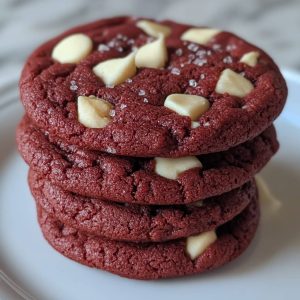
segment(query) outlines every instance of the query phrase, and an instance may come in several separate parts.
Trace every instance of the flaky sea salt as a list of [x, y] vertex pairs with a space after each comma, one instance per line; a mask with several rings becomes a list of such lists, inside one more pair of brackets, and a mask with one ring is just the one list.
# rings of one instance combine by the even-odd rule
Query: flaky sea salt
[[193, 43], [192, 43], [190, 44], [189, 44], [187, 48], [191, 51], [193, 52], [197, 52], [199, 48], [199, 46]]
[[205, 79], [205, 74], [201, 74], [200, 77], [201, 80]]
[[195, 55], [193, 54], [189, 54], [188, 56], [189, 60], [191, 60], [195, 59]]
[[177, 56], [181, 56], [183, 54], [183, 50], [180, 48], [178, 48], [175, 53]]
[[138, 95], [140, 96], [144, 96], [146, 94], [145, 91], [146, 90], [141, 89], [140, 91], [139, 89]]
[[106, 152], [114, 154], [117, 152], [114, 148], [110, 147], [107, 147]]
[[236, 45], [232, 44], [228, 44], [226, 47], [226, 51], [231, 51], [236, 49]]
[[79, 88], [78, 87], [76, 83], [76, 81], [72, 80], [70, 83], [70, 89], [71, 91], [75, 91]]
[[78, 88], [78, 86], [76, 85], [71, 85], [70, 88], [71, 91], [76, 91]]
[[105, 44], [100, 44], [98, 47], [98, 51], [102, 52], [106, 52], [110, 50], [110, 48]]
[[112, 41], [109, 41], [107, 45], [108, 45], [108, 47], [112, 48], [116, 46], [116, 41], [114, 40], [110, 40]]
[[180, 75], [180, 69], [176, 68], [172, 68], [171, 71], [172, 74], [176, 75]]
[[131, 78], [127, 78], [129, 79], [126, 79], [126, 83], [132, 83], [132, 79]]
[[212, 47], [212, 49], [216, 51], [221, 49], [221, 45], [219, 44], [214, 44]]
[[121, 104], [120, 107], [121, 110], [125, 109], [127, 106], [126, 104]]
[[78, 88], [79, 87], [75, 85], [71, 85], [70, 88], [71, 91], [76, 91]]
[[207, 60], [202, 58], [196, 58], [193, 62], [193, 64], [200, 66], [202, 66], [207, 63]]
[[194, 79], [190, 79], [189, 82], [189, 86], [194, 87], [198, 86], [197, 85], [197, 83]]
[[229, 64], [233, 62], [233, 60], [231, 56], [227, 56], [223, 58], [223, 62], [227, 64]]
[[146, 103], [148, 103], [149, 102], [147, 98], [143, 98], [143, 102]]
[[199, 49], [196, 53], [196, 56], [201, 57], [206, 56], [207, 55], [207, 51], [202, 49], [200, 51]]
[[116, 111], [114, 110], [110, 110], [109, 115], [112, 117], [114, 117], [116, 113]]

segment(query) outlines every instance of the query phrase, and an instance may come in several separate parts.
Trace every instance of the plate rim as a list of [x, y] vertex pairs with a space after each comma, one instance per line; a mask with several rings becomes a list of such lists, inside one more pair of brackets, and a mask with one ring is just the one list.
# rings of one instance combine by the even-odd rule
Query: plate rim
[[[15, 294], [15, 296], [21, 297], [26, 300], [31, 300], [36, 299], [28, 293], [25, 289], [21, 287], [7, 274], [1, 269], [1, 264], [0, 266], [0, 281], [1, 281], [7, 285]], [[287, 68], [283, 68], [281, 69], [280, 69], [287, 83], [290, 81], [293, 81], [300, 85], [300, 71], [292, 69]], [[8, 101], [4, 103], [5, 105], [0, 106], [0, 114], [8, 109], [13, 109], [14, 111], [13, 105], [18, 104], [18, 99], [13, 98]], [[11, 84], [11, 81], [8, 81], [7, 83], [1, 86], [1, 88], [5, 87], [6, 85], [10, 85], [13, 89], [15, 86]], [[2, 291], [1, 286], [0, 288], [0, 297], [2, 293]], [[16, 84], [17, 86], [17, 82], [16, 80]]]

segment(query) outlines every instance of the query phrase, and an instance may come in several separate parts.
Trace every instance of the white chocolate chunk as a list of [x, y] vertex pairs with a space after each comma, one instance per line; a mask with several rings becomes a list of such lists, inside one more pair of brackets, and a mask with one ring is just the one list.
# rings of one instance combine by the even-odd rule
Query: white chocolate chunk
[[257, 63], [258, 59], [260, 55], [260, 53], [256, 51], [253, 51], [246, 53], [241, 57], [240, 62], [244, 63], [252, 67], [254, 67]]
[[155, 173], [163, 177], [174, 180], [182, 173], [190, 169], [195, 168], [201, 168], [202, 166], [201, 162], [199, 161], [197, 157], [193, 156], [185, 156], [187, 157], [175, 158], [166, 158], [156, 157], [155, 160], [156, 164], [155, 165]]
[[217, 240], [217, 236], [214, 230], [212, 231], [205, 232], [195, 236], [191, 236], [187, 238], [186, 243], [186, 251], [191, 258], [193, 260], [200, 256], [207, 248]]
[[244, 97], [251, 92], [254, 87], [252, 83], [241, 75], [235, 72], [230, 69], [225, 69], [221, 74], [221, 75], [217, 83], [215, 90], [217, 93], [222, 94], [227, 93], [233, 96], [240, 97]]
[[101, 78], [106, 85], [112, 86], [117, 85], [122, 83], [129, 78], [135, 75], [136, 71], [135, 60], [135, 53], [132, 53], [122, 58], [117, 58], [111, 59], [101, 62], [94, 67], [93, 71], [97, 76]]
[[145, 20], [141, 20], [136, 23], [136, 25], [137, 27], [144, 31], [147, 35], [158, 38], [161, 34], [162, 35], [165, 37], [169, 36], [171, 32], [171, 31], [170, 27], [156, 23], [151, 21]]
[[111, 104], [103, 99], [92, 96], [89, 97], [85, 96], [79, 96], [77, 101], [78, 111], [78, 119], [80, 123], [89, 128], [104, 128], [111, 121], [111, 117], [110, 113], [113, 107]]
[[259, 195], [260, 204], [263, 217], [264, 216], [271, 216], [275, 215], [279, 211], [282, 206], [282, 202], [281, 202], [275, 197], [266, 183], [261, 176], [262, 175], [256, 175], [255, 178], [257, 184]]
[[135, 63], [138, 68], [144, 67], [153, 68], [163, 68], [168, 58], [166, 45], [165, 44], [165, 40], [163, 36], [161, 35], [158, 39], [153, 42], [146, 44], [140, 48], [138, 50], [135, 59]]
[[52, 52], [52, 58], [61, 63], [77, 63], [88, 55], [92, 51], [93, 43], [90, 37], [84, 34], [78, 33], [66, 37], [57, 44], [54, 48]]
[[181, 39], [184, 40], [200, 44], [204, 45], [208, 43], [211, 39], [219, 33], [220, 33], [220, 30], [212, 28], [190, 28], [181, 35]]
[[164, 106], [172, 110], [181, 115], [190, 117], [192, 121], [196, 120], [209, 109], [210, 105], [208, 100], [205, 98], [200, 96], [183, 94], [170, 94], [166, 99], [164, 103]]

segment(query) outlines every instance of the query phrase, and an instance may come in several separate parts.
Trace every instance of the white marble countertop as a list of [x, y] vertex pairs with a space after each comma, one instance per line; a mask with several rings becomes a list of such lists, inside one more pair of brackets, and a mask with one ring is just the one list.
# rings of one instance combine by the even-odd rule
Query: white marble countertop
[[[100, 0], [96, 1], [78, 0], [0, 0], [0, 84], [13, 86], [16, 82], [25, 59], [34, 48], [51, 37], [56, 35], [72, 26], [108, 16], [129, 14], [153, 17], [159, 19], [169, 18], [177, 21], [222, 28], [236, 33], [264, 49], [273, 57], [280, 67], [300, 70], [300, 0], [251, 0], [247, 1], [235, 0], [114, 0]], [[16, 89], [5, 89], [6, 99], [16, 97]]]

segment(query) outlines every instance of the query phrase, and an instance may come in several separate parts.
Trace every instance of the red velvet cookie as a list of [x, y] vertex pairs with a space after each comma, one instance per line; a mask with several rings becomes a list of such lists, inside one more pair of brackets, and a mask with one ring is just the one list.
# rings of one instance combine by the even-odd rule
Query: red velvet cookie
[[194, 168], [181, 173], [175, 181], [155, 174], [155, 163], [153, 159], [121, 157], [83, 149], [53, 140], [49, 135], [44, 135], [30, 124], [25, 117], [17, 129], [17, 141], [20, 152], [25, 160], [33, 170], [39, 173], [56, 185], [58, 185], [64, 189], [81, 195], [120, 202], [144, 204], [186, 204], [227, 192], [242, 185], [253, 177], [269, 160], [278, 148], [275, 129], [271, 127], [254, 139], [223, 152], [204, 155], [198, 157], [202, 164], [202, 168]]
[[[269, 127], [281, 111], [286, 100], [287, 90], [285, 82], [278, 68], [270, 57], [260, 49], [229, 32], [210, 31], [202, 28], [190, 31], [191, 26], [168, 21], [161, 22], [165, 27], [157, 29], [157, 24], [148, 25], [135, 18], [127, 17], [119, 17], [99, 21], [72, 29], [47, 42], [34, 51], [27, 61], [20, 80], [20, 93], [26, 112], [33, 121], [35, 125], [70, 144], [89, 149], [105, 151], [113, 154], [144, 157], [157, 156], [167, 156], [171, 157], [203, 154], [222, 151], [253, 138]], [[110, 61], [115, 58], [127, 58], [122, 60]], [[199, 96], [186, 98], [185, 95]], [[93, 95], [98, 98], [86, 98]], [[175, 94], [181, 94], [178, 98]]]
[[86, 233], [115, 240], [132, 241], [136, 242], [165, 241], [193, 235], [212, 230], [234, 218], [238, 214], [252, 201], [257, 200], [257, 192], [254, 180], [237, 189], [217, 197], [204, 200], [202, 206], [191, 205], [171, 206], [158, 206], [122, 205], [118, 203], [83, 197], [67, 192], [45, 180], [42, 175], [29, 171], [29, 185], [32, 193], [38, 204], [47, 212], [65, 224]]
[[187, 253], [187, 239], [181, 239], [173, 241], [158, 243], [139, 244], [127, 242], [113, 241], [98, 237], [86, 235], [71, 227], [65, 225], [38, 207], [38, 219], [45, 238], [58, 252], [71, 259], [88, 266], [97, 268], [130, 278], [143, 279], [155, 279], [173, 277], [201, 273], [221, 266], [239, 256], [248, 246], [254, 236], [259, 220], [259, 206], [255, 200], [239, 215], [231, 221], [222, 226], [217, 229], [217, 240], [211, 244], [197, 257], [193, 259]]

